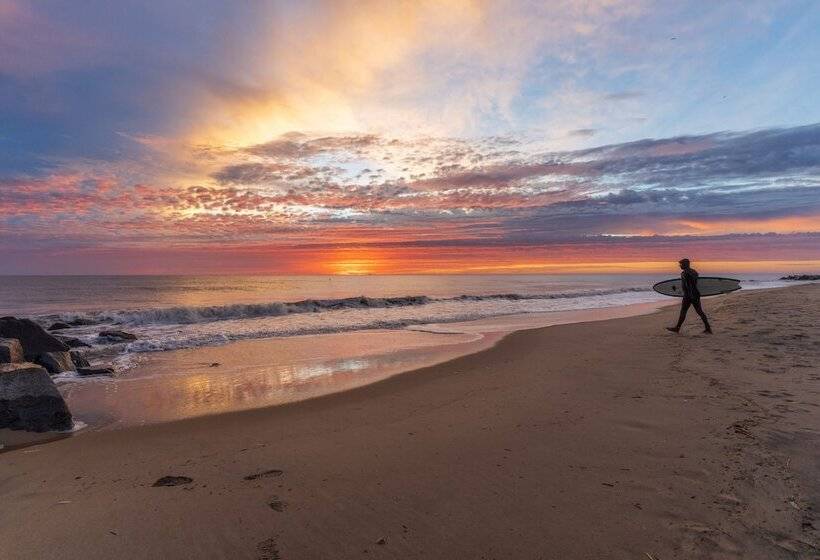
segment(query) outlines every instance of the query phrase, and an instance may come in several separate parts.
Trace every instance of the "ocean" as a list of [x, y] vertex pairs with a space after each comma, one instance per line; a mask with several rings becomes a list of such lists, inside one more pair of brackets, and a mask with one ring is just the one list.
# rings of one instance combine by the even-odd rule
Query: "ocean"
[[[665, 300], [650, 289], [653, 283], [665, 277], [632, 275], [400, 276], [8, 276], [0, 279], [0, 315], [31, 317], [46, 327], [57, 321], [73, 325], [59, 334], [80, 338], [95, 347], [112, 346], [120, 353], [148, 352], [217, 345], [235, 340], [297, 336], [379, 329], [400, 329], [432, 323], [462, 322], [496, 316], [598, 308]], [[136, 334], [139, 340], [125, 344], [109, 343], [96, 337], [100, 330], [116, 328]], [[744, 289], [786, 285], [773, 275], [742, 276]]]
[[[91, 426], [140, 424], [290, 402], [354, 387], [485, 348], [507, 332], [524, 328], [612, 316], [612, 309], [641, 308], [644, 312], [671, 300], [652, 291], [653, 283], [676, 275], [672, 270], [668, 276], [629, 275], [357, 276], [116, 276], [0, 277], [0, 314], [32, 318], [47, 328], [57, 321], [71, 325], [55, 334], [77, 338], [90, 346], [79, 349], [95, 365], [114, 365], [114, 378], [82, 377], [69, 373], [54, 377], [76, 417]], [[736, 275], [745, 290], [787, 285], [772, 275]], [[119, 329], [138, 336], [133, 342], [118, 342], [98, 337], [100, 330]]]

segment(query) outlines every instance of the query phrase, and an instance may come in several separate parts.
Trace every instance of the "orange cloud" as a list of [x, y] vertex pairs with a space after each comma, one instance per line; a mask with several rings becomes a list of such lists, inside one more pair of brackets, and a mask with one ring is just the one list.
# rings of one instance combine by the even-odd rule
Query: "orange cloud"
[[682, 233], [702, 235], [720, 235], [732, 233], [756, 233], [760, 232], [785, 233], [820, 231], [820, 215], [812, 215], [810, 216], [797, 216], [750, 219], [740, 219], [730, 218], [708, 220], [676, 219], [671, 221], [670, 228], [674, 228], [675, 223], [684, 226]]
[[522, 6], [513, 2], [490, 2], [483, 0], [418, 0], [389, 2], [340, 0], [326, 3], [306, 14], [259, 13], [261, 31], [231, 53], [234, 76], [215, 86], [194, 103], [196, 124], [184, 135], [190, 143], [237, 147], [263, 143], [289, 131], [328, 132], [385, 132], [402, 135], [430, 134], [447, 137], [476, 131], [487, 114], [506, 120], [513, 118], [510, 107], [532, 62], [549, 47], [557, 51], [581, 37], [591, 46], [603, 49], [610, 24], [640, 14], [644, 5], [633, 0], [597, 0], [580, 5], [572, 0]]

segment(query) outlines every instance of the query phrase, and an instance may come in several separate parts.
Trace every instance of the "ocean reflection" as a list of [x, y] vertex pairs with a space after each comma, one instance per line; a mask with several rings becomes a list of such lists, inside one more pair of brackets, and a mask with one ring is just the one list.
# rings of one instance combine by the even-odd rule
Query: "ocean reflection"
[[378, 331], [366, 333], [349, 333], [297, 338], [245, 341], [220, 347], [138, 355], [137, 365], [121, 377], [97, 383], [83, 380], [60, 385], [74, 414], [93, 427], [122, 426], [158, 422], [291, 402], [357, 387], [406, 370], [433, 364], [479, 348], [491, 340], [475, 333], [450, 335], [408, 331]]

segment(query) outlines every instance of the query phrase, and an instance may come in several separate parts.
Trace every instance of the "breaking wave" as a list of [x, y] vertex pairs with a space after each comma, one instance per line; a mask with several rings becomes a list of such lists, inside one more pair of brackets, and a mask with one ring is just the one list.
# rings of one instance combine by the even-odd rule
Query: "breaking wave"
[[442, 298], [436, 298], [424, 295], [380, 298], [373, 298], [364, 296], [335, 299], [311, 299], [294, 302], [277, 302], [257, 304], [238, 304], [218, 306], [185, 306], [136, 310], [104, 311], [89, 313], [74, 313], [51, 315], [43, 319], [62, 321], [74, 326], [104, 324], [140, 326], [208, 323], [219, 321], [273, 317], [295, 314], [330, 312], [340, 310], [363, 309], [379, 309], [405, 307], [417, 307], [440, 302], [476, 302], [498, 300], [516, 301], [531, 300], [548, 300], [610, 295], [637, 292], [650, 292], [649, 288], [628, 287], [608, 290], [590, 290], [541, 294], [512, 294], [464, 295]]

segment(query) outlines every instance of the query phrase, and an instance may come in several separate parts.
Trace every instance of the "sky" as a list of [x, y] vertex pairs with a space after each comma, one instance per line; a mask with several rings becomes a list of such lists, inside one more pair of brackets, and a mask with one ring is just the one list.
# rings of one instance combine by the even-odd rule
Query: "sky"
[[0, 0], [0, 274], [302, 274], [639, 272], [668, 270], [685, 255], [709, 271], [820, 272], [820, 1], [676, 1], [606, 0], [533, 2], [500, 0], [227, 2], [206, 0], [132, 1]]

